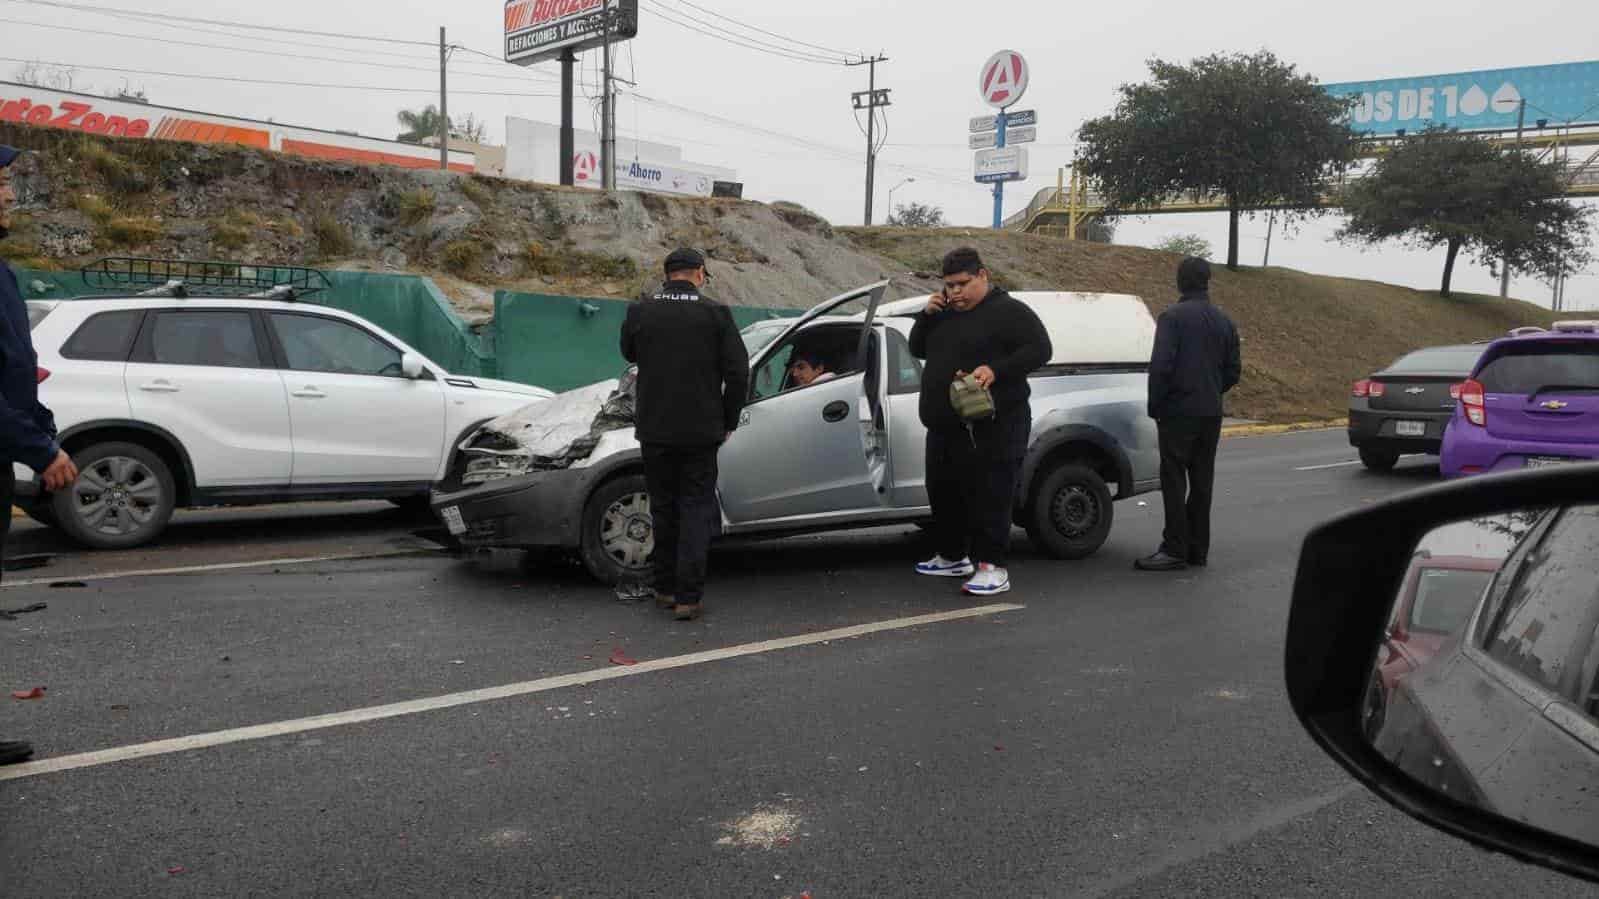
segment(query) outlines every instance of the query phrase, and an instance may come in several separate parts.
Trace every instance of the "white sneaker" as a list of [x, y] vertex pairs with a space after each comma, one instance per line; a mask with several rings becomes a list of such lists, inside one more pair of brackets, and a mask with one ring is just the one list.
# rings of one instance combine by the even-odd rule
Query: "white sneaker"
[[962, 586], [963, 592], [970, 595], [985, 596], [1008, 592], [1011, 588], [1007, 570], [986, 563], [977, 566], [976, 574]]
[[968, 558], [963, 558], [958, 561], [945, 560], [941, 555], [936, 555], [931, 559], [917, 564], [916, 569], [917, 573], [924, 575], [943, 577], [967, 577], [973, 574], [976, 569]]

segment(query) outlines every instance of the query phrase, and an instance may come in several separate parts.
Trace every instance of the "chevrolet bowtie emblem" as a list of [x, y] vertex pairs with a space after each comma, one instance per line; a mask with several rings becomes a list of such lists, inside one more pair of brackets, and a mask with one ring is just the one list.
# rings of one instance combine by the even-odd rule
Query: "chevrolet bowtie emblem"
[[1423, 387], [1412, 387], [1406, 389], [1405, 393], [1412, 395], [1419, 395], [1425, 393], [1426, 389]]
[[1565, 402], [1557, 400], [1551, 400], [1543, 403], [1540, 405], [1544, 408], [1555, 410], [1566, 408], [1569, 404]]

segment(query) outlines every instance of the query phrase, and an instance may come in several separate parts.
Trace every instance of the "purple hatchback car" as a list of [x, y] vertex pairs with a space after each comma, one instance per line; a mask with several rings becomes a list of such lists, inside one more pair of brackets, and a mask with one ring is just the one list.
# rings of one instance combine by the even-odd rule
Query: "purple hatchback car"
[[1460, 385], [1457, 407], [1443, 438], [1440, 467], [1445, 478], [1599, 459], [1599, 321], [1556, 322], [1552, 330], [1520, 329], [1490, 344], [1474, 368], [1471, 378]]

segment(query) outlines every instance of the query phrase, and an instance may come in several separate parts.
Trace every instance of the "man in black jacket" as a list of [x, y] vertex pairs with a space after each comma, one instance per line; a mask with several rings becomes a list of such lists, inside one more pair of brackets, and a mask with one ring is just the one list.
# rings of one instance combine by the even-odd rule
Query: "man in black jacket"
[[1148, 381], [1148, 414], [1157, 421], [1161, 461], [1160, 475], [1165, 515], [1163, 543], [1156, 553], [1135, 563], [1139, 569], [1153, 571], [1178, 570], [1208, 564], [1211, 507], [1216, 455], [1220, 437], [1224, 394], [1239, 382], [1241, 373], [1240, 345], [1236, 328], [1228, 316], [1210, 302], [1208, 292], [1211, 270], [1207, 260], [1190, 257], [1180, 262], [1177, 277], [1181, 300], [1163, 312], [1158, 321]]
[[637, 364], [636, 433], [641, 445], [654, 528], [653, 585], [659, 606], [673, 608], [678, 620], [691, 620], [700, 616], [710, 543], [719, 529], [720, 517], [715, 495], [718, 451], [737, 426], [748, 388], [748, 356], [729, 308], [699, 293], [709, 278], [701, 252], [680, 248], [669, 255], [665, 264], [667, 280], [659, 292], [628, 307], [621, 334], [621, 355]]
[[[990, 284], [989, 274], [976, 250], [962, 247], [949, 253], [943, 260], [944, 291], [931, 297], [926, 308], [917, 317], [909, 339], [912, 355], [925, 360], [919, 406], [921, 420], [927, 430], [925, 472], [938, 554], [916, 566], [919, 573], [930, 576], [971, 578], [962, 586], [968, 595], [993, 595], [1011, 590], [1006, 563], [1018, 482], [1031, 431], [1029, 374], [1047, 363], [1054, 352], [1042, 321], [1030, 308]], [[992, 393], [994, 417], [969, 424], [961, 419], [951, 403], [949, 388], [954, 379], [969, 373]]]
[[[0, 569], [4, 569], [4, 543], [9, 532], [14, 495], [13, 462], [19, 462], [40, 473], [43, 486], [50, 491], [60, 490], [76, 480], [78, 473], [70, 457], [56, 444], [54, 417], [37, 399], [38, 370], [27, 309], [15, 273], [0, 259], [0, 463], [4, 470], [0, 472]], [[15, 199], [10, 167], [20, 153], [16, 149], [0, 144], [0, 240], [6, 236]], [[0, 764], [20, 762], [32, 755], [32, 747], [23, 741], [0, 741]]]

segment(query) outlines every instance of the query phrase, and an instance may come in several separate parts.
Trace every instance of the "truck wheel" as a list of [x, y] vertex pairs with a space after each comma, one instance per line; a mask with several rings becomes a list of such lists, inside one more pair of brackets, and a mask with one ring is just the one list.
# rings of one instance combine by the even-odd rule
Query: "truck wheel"
[[148, 543], [164, 530], [175, 509], [177, 492], [175, 481], [166, 463], [156, 453], [134, 443], [116, 442], [93, 445], [73, 455], [81, 473], [75, 484], [52, 495], [51, 506], [59, 528], [76, 541], [92, 549], [124, 549]]
[[1030, 512], [1026, 525], [1030, 538], [1041, 551], [1058, 559], [1082, 559], [1096, 552], [1109, 536], [1113, 519], [1112, 498], [1108, 487], [1097, 473], [1080, 464], [1062, 464], [1044, 474], [1030, 503]]
[[601, 485], [588, 500], [583, 513], [580, 553], [583, 563], [592, 576], [608, 585], [647, 577], [650, 570], [650, 558], [654, 548], [653, 525], [645, 479], [640, 473], [616, 478]]
[[1396, 465], [1400, 454], [1389, 451], [1383, 451], [1362, 447], [1359, 451], [1360, 460], [1367, 469], [1376, 472], [1386, 472], [1392, 470]]

